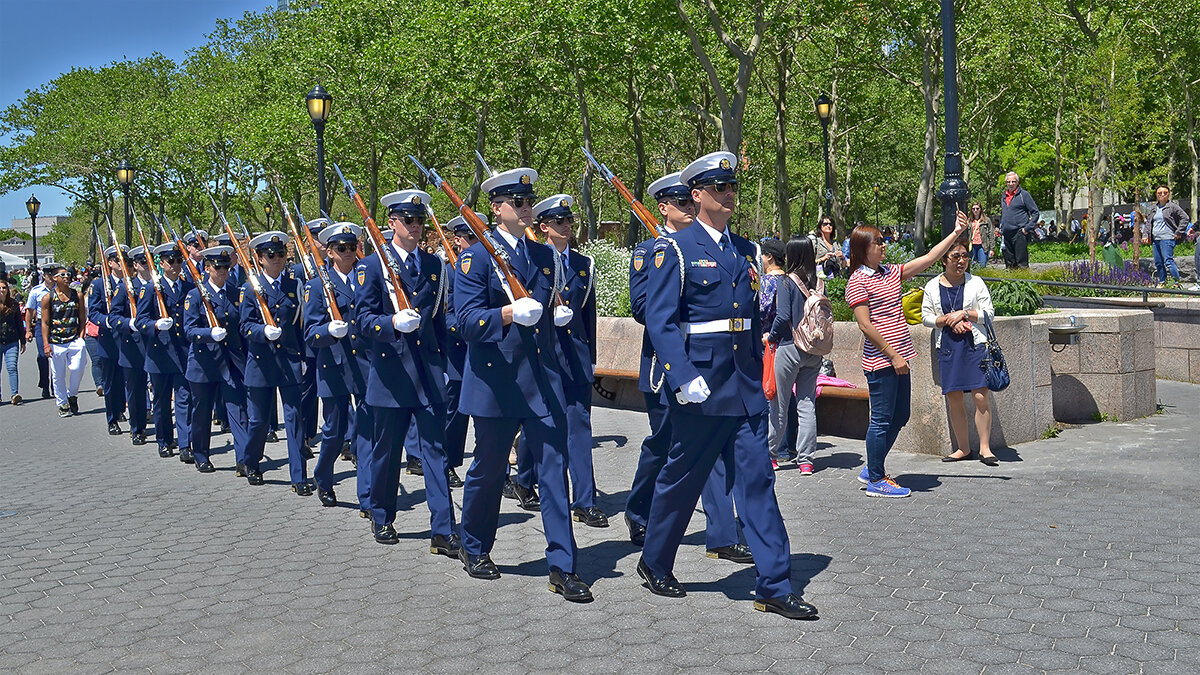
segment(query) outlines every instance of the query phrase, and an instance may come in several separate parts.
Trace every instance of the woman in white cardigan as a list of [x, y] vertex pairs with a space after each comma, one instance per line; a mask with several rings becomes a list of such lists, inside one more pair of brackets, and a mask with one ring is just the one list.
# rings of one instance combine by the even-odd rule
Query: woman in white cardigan
[[925, 285], [922, 312], [923, 325], [935, 329], [935, 348], [937, 352], [943, 393], [948, 403], [951, 427], [958, 450], [942, 458], [944, 462], [962, 461], [972, 457], [969, 443], [963, 393], [970, 391], [975, 407], [975, 423], [980, 441], [980, 461], [989, 466], [997, 466], [997, 460], [990, 450], [991, 415], [985, 376], [981, 366], [985, 353], [986, 336], [978, 326], [995, 315], [988, 288], [982, 280], [968, 273], [970, 254], [967, 239], [960, 239], [951, 245], [942, 261], [944, 272]]

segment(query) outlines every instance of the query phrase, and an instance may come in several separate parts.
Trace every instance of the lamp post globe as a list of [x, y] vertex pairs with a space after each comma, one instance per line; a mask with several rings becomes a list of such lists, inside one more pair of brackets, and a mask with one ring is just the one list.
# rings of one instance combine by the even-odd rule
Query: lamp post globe
[[36, 220], [40, 207], [40, 202], [32, 193], [31, 196], [26, 202], [27, 211], [31, 219], [31, 226], [33, 257], [33, 274], [32, 279], [34, 280], [30, 287], [33, 288], [37, 281], [40, 265], [37, 252], [37, 241]]
[[267, 230], [270, 231], [271, 229], [271, 216], [273, 208], [270, 202], [266, 202], [263, 206], [266, 218], [267, 223]]
[[316, 140], [318, 179], [318, 190], [319, 212], [324, 213], [327, 209], [324, 156], [323, 131], [331, 110], [333, 98], [318, 82], [306, 97], [306, 106], [316, 133]]
[[829, 135], [828, 131], [832, 110], [832, 100], [823, 91], [817, 98], [815, 102], [816, 113], [822, 126], [823, 134], [824, 186], [825, 208], [824, 215], [832, 218], [832, 208], [833, 192], [831, 182], [831, 170], [829, 156]]
[[122, 160], [116, 169], [116, 178], [121, 185], [124, 197], [125, 223], [125, 246], [132, 246], [132, 211], [130, 201], [130, 188], [135, 179], [136, 169], [126, 160]]

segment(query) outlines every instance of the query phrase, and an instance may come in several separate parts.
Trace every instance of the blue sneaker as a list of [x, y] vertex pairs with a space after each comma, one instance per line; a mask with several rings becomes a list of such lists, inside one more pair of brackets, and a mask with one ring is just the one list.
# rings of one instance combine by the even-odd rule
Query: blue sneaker
[[871, 497], [902, 498], [910, 496], [911, 490], [900, 486], [889, 476], [886, 476], [878, 482], [869, 482], [866, 491], [867, 496]]
[[864, 484], [870, 484], [868, 468], [864, 466], [861, 472], [858, 474], [857, 479], [860, 482]]

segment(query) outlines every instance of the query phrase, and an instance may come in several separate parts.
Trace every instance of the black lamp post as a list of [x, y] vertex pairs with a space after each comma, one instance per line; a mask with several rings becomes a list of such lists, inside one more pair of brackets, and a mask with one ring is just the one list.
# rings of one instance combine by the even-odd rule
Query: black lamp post
[[832, 219], [832, 210], [833, 190], [831, 184], [831, 176], [829, 154], [829, 136], [828, 129], [831, 115], [832, 101], [825, 93], [821, 93], [816, 100], [816, 111], [822, 126], [823, 135], [824, 181], [825, 215]]
[[37, 251], [37, 241], [36, 220], [40, 207], [40, 202], [33, 194], [26, 202], [27, 210], [31, 218], [31, 225], [33, 256], [33, 263], [32, 282], [28, 287], [32, 289], [36, 284], [38, 280], [40, 268]]
[[318, 83], [306, 96], [306, 105], [316, 133], [316, 142], [318, 177], [318, 190], [319, 212], [324, 213], [327, 207], [326, 198], [325, 172], [323, 134], [325, 125], [331, 110], [332, 96]]
[[957, 98], [955, 10], [953, 0], [941, 0], [941, 12], [943, 41], [945, 145], [944, 179], [936, 194], [942, 205], [941, 237], [945, 237], [955, 228], [957, 210], [965, 210], [970, 194], [968, 185], [962, 179], [963, 166], [959, 142], [959, 112]]
[[873, 189], [875, 205], [875, 225], [876, 229], [879, 229], [879, 199], [881, 188], [879, 183], [875, 182], [873, 185]]
[[125, 223], [125, 246], [132, 246], [132, 232], [130, 194], [130, 188], [135, 178], [136, 169], [126, 160], [122, 160], [116, 170], [116, 177], [118, 181], [122, 186], [124, 197]]
[[271, 220], [272, 206], [270, 202], [266, 202], [263, 207], [266, 216], [267, 226], [267, 231], [271, 230]]

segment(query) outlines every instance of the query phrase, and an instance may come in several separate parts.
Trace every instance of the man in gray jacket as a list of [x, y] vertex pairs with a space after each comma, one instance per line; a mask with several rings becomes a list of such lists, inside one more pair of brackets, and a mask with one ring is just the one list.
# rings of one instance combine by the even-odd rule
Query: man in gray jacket
[[1174, 257], [1175, 244], [1184, 241], [1190, 220], [1186, 212], [1176, 202], [1170, 201], [1170, 190], [1166, 185], [1157, 187], [1156, 194], [1157, 203], [1150, 215], [1145, 221], [1142, 235], [1145, 243], [1151, 243], [1159, 288], [1165, 285], [1168, 271], [1175, 283], [1179, 283], [1180, 275]]
[[1019, 176], [1014, 172], [1009, 172], [1005, 178], [1006, 189], [1001, 198], [1001, 206], [1000, 229], [1004, 246], [1004, 256], [1006, 267], [1012, 269], [1017, 267], [1028, 268], [1028, 240], [1037, 224], [1040, 212], [1030, 193], [1019, 186]]

